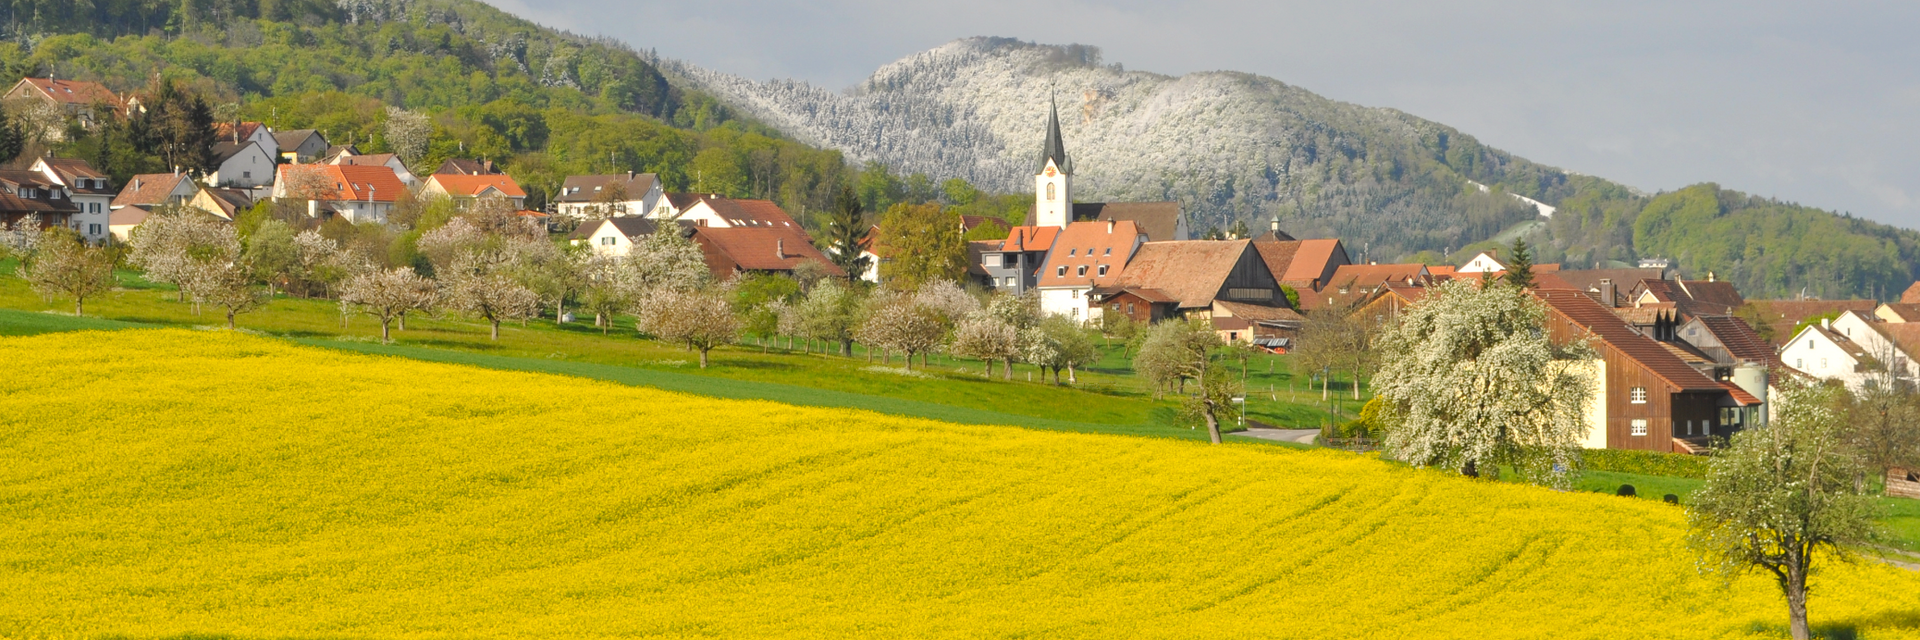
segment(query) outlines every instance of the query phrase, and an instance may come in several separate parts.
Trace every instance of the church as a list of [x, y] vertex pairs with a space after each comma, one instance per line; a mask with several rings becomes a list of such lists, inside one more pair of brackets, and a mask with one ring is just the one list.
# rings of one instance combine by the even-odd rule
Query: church
[[1087, 320], [1092, 319], [1086, 295], [1093, 289], [1115, 283], [1140, 245], [1150, 241], [1188, 240], [1191, 234], [1177, 202], [1087, 203], [1073, 202], [1073, 164], [1066, 151], [1056, 106], [1050, 108], [1045, 139], [1035, 172], [1035, 202], [1023, 226], [1014, 228], [997, 249], [983, 251], [979, 258], [995, 289], [1017, 295], [1037, 290], [1044, 312]]

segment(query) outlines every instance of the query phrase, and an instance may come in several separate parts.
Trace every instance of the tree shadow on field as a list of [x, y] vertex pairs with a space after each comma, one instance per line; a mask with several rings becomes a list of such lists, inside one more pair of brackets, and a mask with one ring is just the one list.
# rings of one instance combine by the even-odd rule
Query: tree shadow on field
[[[791, 363], [762, 360], [748, 360], [728, 358], [723, 358], [716, 355], [710, 356], [711, 366], [718, 368], [726, 368], [747, 369], [769, 371], [795, 371], [801, 369], [798, 365]], [[697, 351], [690, 354], [696, 361], [698, 357]]]
[[[1920, 609], [1911, 611], [1883, 612], [1875, 615], [1849, 618], [1833, 622], [1811, 624], [1812, 637], [1828, 640], [1859, 640], [1863, 628], [1879, 632], [1890, 630], [1911, 630], [1920, 629]], [[1791, 636], [1783, 615], [1780, 622], [1754, 622], [1747, 627], [1750, 633], [1784, 637]]]

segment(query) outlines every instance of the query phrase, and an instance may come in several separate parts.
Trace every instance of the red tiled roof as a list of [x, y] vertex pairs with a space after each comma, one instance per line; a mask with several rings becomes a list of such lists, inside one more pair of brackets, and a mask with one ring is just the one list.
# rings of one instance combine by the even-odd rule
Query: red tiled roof
[[1729, 353], [1736, 358], [1763, 363], [1771, 367], [1776, 367], [1781, 364], [1775, 349], [1760, 337], [1745, 321], [1729, 316], [1699, 316], [1699, 320], [1714, 336]]
[[1761, 404], [1759, 399], [1731, 382], [1721, 381], [1720, 386], [1727, 391], [1737, 404], [1741, 406], [1753, 406]]
[[112, 202], [112, 207], [133, 206], [153, 206], [165, 204], [178, 185], [189, 178], [183, 174], [165, 173], [167, 174], [140, 174], [132, 177]]
[[618, 185], [625, 194], [625, 200], [630, 201], [641, 199], [653, 189], [658, 180], [657, 173], [633, 173], [627, 174], [585, 175], [569, 176], [565, 179], [558, 196], [553, 199], [557, 202], [580, 203], [592, 202], [612, 186]]
[[1256, 239], [1252, 244], [1275, 278], [1283, 283], [1287, 282], [1286, 274], [1294, 261], [1302, 242], [1297, 240], [1272, 240]]
[[1349, 262], [1344, 256], [1345, 252], [1339, 240], [1335, 239], [1300, 240], [1300, 244], [1284, 274], [1275, 274], [1281, 282], [1306, 282], [1320, 278], [1330, 270], [1329, 265], [1334, 263], [1345, 264]]
[[1899, 301], [1903, 303], [1920, 303], [1920, 281], [1917, 281], [1904, 290]]
[[[1920, 304], [1897, 302], [1895, 303], [1887, 303], [1882, 306], [1890, 312], [1890, 313], [1904, 322], [1920, 322]], [[1880, 308], [1876, 307], [1876, 316]]]
[[[1136, 244], [1144, 235], [1131, 221], [1108, 222], [1073, 222], [1059, 233], [1040, 273], [1037, 286], [1042, 288], [1055, 287], [1105, 286], [1117, 282], [1125, 271]], [[1107, 274], [1099, 274], [1101, 265], [1107, 267]]]
[[736, 270], [749, 271], [790, 271], [803, 261], [815, 261], [824, 266], [826, 272], [835, 275], [844, 275], [844, 271], [834, 265], [796, 229], [773, 227], [694, 227], [694, 239], [701, 245], [710, 269], [719, 278], [730, 277]]
[[119, 97], [104, 85], [92, 82], [29, 77], [22, 80], [37, 89], [42, 93], [60, 104], [89, 105], [98, 102], [117, 107], [121, 105]]
[[1757, 300], [1749, 302], [1758, 310], [1761, 319], [1773, 329], [1773, 340], [1780, 345], [1791, 339], [1795, 326], [1806, 319], [1823, 314], [1857, 310], [1871, 313], [1880, 304], [1873, 300], [1796, 300], [1778, 301]]
[[474, 197], [480, 195], [489, 188], [497, 189], [504, 197], [525, 197], [526, 193], [511, 177], [503, 174], [462, 175], [437, 174], [430, 177], [429, 181], [437, 184], [450, 195], [462, 197]]
[[1609, 309], [1599, 304], [1579, 290], [1535, 290], [1532, 294], [1541, 300], [1556, 314], [1581, 328], [1681, 391], [1722, 390], [1718, 383], [1687, 364], [1659, 343], [1631, 328]]
[[[1178, 300], [1181, 309], [1210, 306], [1242, 258], [1251, 249], [1249, 240], [1216, 241], [1193, 241], [1151, 242], [1142, 245], [1132, 259], [1125, 264], [1125, 274], [1115, 282], [1115, 286], [1158, 290]], [[1052, 270], [1042, 273], [1043, 281], [1052, 279]]]
[[1890, 341], [1911, 359], [1915, 355], [1920, 353], [1920, 324], [1906, 323], [1869, 322], [1870, 326]]
[[1745, 302], [1732, 282], [1721, 281], [1680, 281], [1681, 287], [1687, 297], [1693, 302], [1700, 313], [1710, 313], [1710, 306], [1716, 306], [1729, 310], [1742, 306]]
[[805, 237], [804, 229], [776, 204], [769, 200], [720, 198], [707, 197], [703, 199], [714, 211], [718, 216], [734, 226], [749, 227], [771, 227], [798, 230]]
[[1001, 246], [1001, 251], [1020, 251], [1024, 252], [1039, 251], [1047, 251], [1052, 248], [1061, 230], [1057, 227], [1047, 226], [1021, 226], [1013, 228]]
[[281, 165], [280, 179], [284, 181], [291, 172], [310, 172], [320, 174], [329, 190], [319, 194], [313, 199], [323, 201], [354, 201], [395, 202], [406, 188], [391, 168], [383, 166], [329, 165]]
[[1405, 264], [1350, 264], [1337, 267], [1328, 284], [1337, 287], [1362, 287], [1373, 288], [1388, 284], [1424, 283], [1428, 274], [1425, 265], [1416, 263]]

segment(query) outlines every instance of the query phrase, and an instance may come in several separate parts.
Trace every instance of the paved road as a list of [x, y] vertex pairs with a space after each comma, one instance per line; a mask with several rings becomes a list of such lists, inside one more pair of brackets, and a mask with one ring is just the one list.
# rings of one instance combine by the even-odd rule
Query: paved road
[[1268, 440], [1299, 443], [1304, 444], [1313, 444], [1315, 439], [1321, 432], [1316, 429], [1283, 429], [1259, 427], [1250, 427], [1246, 430], [1232, 435], [1236, 435]]

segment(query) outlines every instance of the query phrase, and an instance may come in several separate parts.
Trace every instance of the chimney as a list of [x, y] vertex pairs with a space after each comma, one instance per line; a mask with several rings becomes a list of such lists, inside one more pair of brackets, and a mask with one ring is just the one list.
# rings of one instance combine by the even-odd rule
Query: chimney
[[1821, 323], [1823, 329], [1831, 330], [1831, 318], [1823, 318]]
[[1107, 233], [1111, 234], [1115, 232], [1116, 223], [1113, 219], [1107, 219]]
[[1707, 281], [1711, 283], [1717, 281], [1716, 275], [1713, 271], [1709, 271]]
[[776, 259], [783, 259], [787, 256], [784, 251], [784, 239], [776, 239]]

